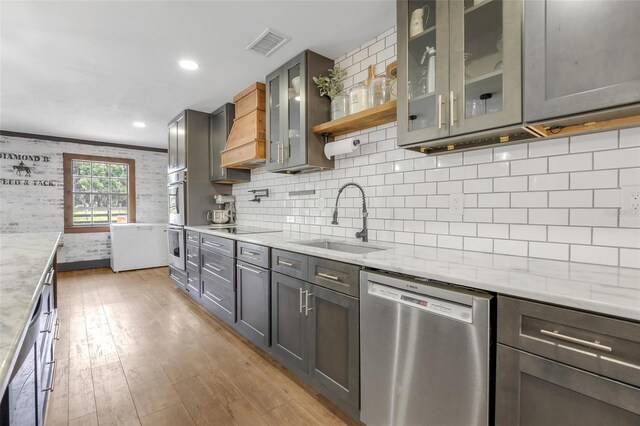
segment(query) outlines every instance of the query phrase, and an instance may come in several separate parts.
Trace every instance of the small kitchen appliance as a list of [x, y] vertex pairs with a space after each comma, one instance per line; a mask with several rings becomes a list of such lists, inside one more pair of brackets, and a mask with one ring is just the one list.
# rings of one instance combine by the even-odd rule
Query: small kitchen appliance
[[235, 198], [233, 195], [226, 195], [216, 194], [214, 197], [214, 203], [223, 207], [220, 209], [215, 209], [207, 212], [207, 220], [214, 225], [234, 225], [236, 221]]

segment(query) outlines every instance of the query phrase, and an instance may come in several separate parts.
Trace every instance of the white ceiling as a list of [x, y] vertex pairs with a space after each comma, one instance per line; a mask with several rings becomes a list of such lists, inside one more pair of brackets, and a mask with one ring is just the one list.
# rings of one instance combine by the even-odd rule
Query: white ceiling
[[[166, 147], [166, 123], [185, 108], [211, 112], [254, 81], [263, 81], [267, 74], [306, 48], [334, 59], [395, 25], [395, 4], [393, 0], [335, 1], [239, 1], [45, 1], [0, 2], [0, 129], [5, 130], [155, 147]], [[293, 38], [269, 58], [245, 50], [246, 46], [268, 27]], [[176, 62], [188, 57], [199, 63], [200, 67], [195, 73], [182, 70]], [[148, 127], [139, 130], [131, 125], [135, 121], [144, 121]]]

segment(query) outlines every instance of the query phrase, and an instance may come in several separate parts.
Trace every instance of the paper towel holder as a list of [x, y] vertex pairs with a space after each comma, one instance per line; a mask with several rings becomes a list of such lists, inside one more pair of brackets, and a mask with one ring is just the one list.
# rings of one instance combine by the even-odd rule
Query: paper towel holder
[[[329, 137], [331, 137], [331, 133], [327, 132], [323, 132], [322, 135], [324, 138], [325, 146], [328, 142], [329, 144]], [[352, 146], [357, 146], [360, 144], [360, 140], [358, 139], [353, 139], [352, 144], [354, 145]]]

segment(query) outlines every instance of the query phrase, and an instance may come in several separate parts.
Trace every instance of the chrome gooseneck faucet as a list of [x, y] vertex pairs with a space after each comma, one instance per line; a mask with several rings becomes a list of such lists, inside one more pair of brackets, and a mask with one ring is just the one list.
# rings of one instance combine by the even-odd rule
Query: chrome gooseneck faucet
[[338, 224], [338, 203], [340, 196], [344, 189], [350, 186], [353, 186], [358, 188], [362, 194], [362, 207], [363, 229], [355, 234], [356, 238], [360, 238], [364, 242], [368, 242], [368, 236], [367, 221], [368, 213], [366, 205], [365, 191], [359, 184], [352, 182], [344, 184], [339, 190], [337, 196], [335, 206], [333, 214], [333, 219], [331, 224], [336, 225]]

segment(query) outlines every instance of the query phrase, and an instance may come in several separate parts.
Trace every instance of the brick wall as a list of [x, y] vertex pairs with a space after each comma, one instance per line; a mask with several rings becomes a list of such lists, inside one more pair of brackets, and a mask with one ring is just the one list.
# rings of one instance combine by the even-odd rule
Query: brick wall
[[[361, 225], [359, 195], [357, 189], [347, 189], [340, 200], [339, 226], [330, 225], [331, 214], [338, 187], [352, 180], [364, 186], [370, 208], [369, 221], [372, 240], [601, 264], [640, 268], [640, 219], [621, 210], [621, 186], [640, 185], [640, 128], [604, 132], [430, 157], [397, 147], [395, 122], [346, 136], [357, 135], [363, 145], [353, 153], [337, 157], [335, 170], [290, 176], [269, 173], [263, 168], [253, 170], [251, 183], [235, 185], [233, 191], [238, 200], [239, 223], [352, 238]], [[374, 64], [378, 74], [396, 57], [396, 36], [394, 28], [335, 60], [349, 72], [344, 82], [347, 88], [365, 78], [368, 65]], [[449, 215], [449, 193], [464, 193], [464, 216]], [[271, 195], [259, 204], [248, 202], [251, 197], [247, 190], [268, 187]], [[289, 197], [288, 191], [316, 189], [316, 195]]]
[[[167, 222], [166, 175], [167, 158], [165, 153], [85, 145], [44, 140], [37, 140], [0, 136], [0, 153], [10, 153], [49, 156], [51, 161], [33, 163], [32, 179], [37, 180], [52, 181], [55, 186], [29, 186], [0, 185], [0, 233], [15, 233], [49, 231], [62, 232], [64, 228], [63, 181], [63, 165], [62, 156], [64, 152], [135, 159], [136, 178], [136, 214], [138, 222]], [[110, 258], [110, 247], [107, 233], [87, 233], [85, 234], [64, 234], [64, 246], [59, 252], [59, 263]], [[0, 158], [0, 178], [9, 179], [17, 178], [12, 168], [16, 160], [5, 160]]]

